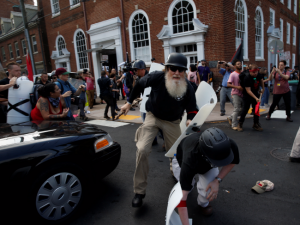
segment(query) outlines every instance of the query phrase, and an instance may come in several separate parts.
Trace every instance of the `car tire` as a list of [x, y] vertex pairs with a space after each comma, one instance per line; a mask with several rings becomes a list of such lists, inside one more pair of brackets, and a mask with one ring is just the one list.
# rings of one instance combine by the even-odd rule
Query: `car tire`
[[89, 188], [89, 183], [82, 169], [73, 164], [57, 164], [45, 169], [34, 178], [30, 190], [30, 194], [28, 195], [30, 220], [34, 219], [34, 222], [38, 224], [62, 224], [67, 223], [76, 218], [80, 212], [85, 203], [88, 198]]

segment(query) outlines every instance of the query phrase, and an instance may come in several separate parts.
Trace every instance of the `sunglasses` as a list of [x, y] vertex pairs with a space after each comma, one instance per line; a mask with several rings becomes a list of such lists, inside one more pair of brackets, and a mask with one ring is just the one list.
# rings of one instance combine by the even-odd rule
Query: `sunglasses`
[[171, 66], [169, 68], [172, 72], [176, 72], [178, 70], [179, 73], [183, 72], [184, 70], [185, 72], [185, 69], [181, 67]]

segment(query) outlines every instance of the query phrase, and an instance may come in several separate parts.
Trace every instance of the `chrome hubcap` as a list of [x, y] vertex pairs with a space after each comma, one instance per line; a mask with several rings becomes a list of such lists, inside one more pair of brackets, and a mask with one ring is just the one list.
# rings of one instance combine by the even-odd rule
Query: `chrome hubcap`
[[54, 175], [49, 178], [42, 184], [37, 193], [36, 200], [36, 208], [39, 214], [44, 218], [48, 220], [59, 220], [70, 214], [77, 206], [81, 198], [82, 193], [82, 189], [81, 184], [79, 180], [75, 175], [70, 173], [62, 172], [63, 173], [58, 173]]

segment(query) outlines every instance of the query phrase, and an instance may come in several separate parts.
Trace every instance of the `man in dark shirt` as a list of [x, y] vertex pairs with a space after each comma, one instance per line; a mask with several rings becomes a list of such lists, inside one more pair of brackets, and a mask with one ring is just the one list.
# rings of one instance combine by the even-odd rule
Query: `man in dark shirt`
[[185, 109], [187, 113], [187, 126], [197, 113], [194, 89], [185, 77], [185, 72], [187, 68], [187, 59], [183, 54], [177, 53], [171, 53], [165, 66], [165, 71], [156, 71], [141, 78], [135, 85], [130, 96], [129, 101], [120, 109], [124, 112], [125, 116], [129, 110], [134, 99], [140, 96], [144, 89], [148, 87], [152, 88], [149, 98], [146, 103], [146, 118], [143, 124], [137, 130], [135, 138], [137, 148], [136, 161], [136, 168], [134, 176], [134, 191], [135, 195], [131, 205], [134, 207], [140, 207], [142, 204], [142, 200], [146, 195], [147, 178], [149, 170], [148, 157], [151, 151], [152, 143], [160, 128], [163, 131], [165, 143], [165, 147], [167, 151], [170, 149], [173, 144], [181, 134], [180, 125], [180, 119], [182, 116]]
[[[250, 108], [251, 103], [252, 105], [253, 111], [255, 110], [255, 106], [259, 101], [259, 86], [261, 86], [262, 87], [261, 92], [262, 95], [264, 91], [263, 77], [258, 73], [259, 70], [257, 65], [252, 63], [250, 67], [249, 65], [249, 70], [244, 71], [239, 75], [240, 81], [240, 83], [243, 89], [243, 98], [244, 104], [240, 119], [239, 121], [238, 128], [239, 131], [243, 131], [242, 127], [246, 116]], [[254, 115], [254, 123], [253, 128], [258, 131], [263, 131], [259, 122], [259, 116], [255, 115], [255, 112]]]
[[210, 69], [210, 68], [206, 66], [206, 61], [204, 58], [202, 61], [201, 59], [201, 64], [198, 68], [198, 70], [200, 77], [201, 81], [206, 81], [204, 82], [210, 83], [209, 79]]
[[99, 86], [100, 90], [100, 98], [105, 101], [107, 105], [106, 106], [104, 114], [104, 118], [108, 119], [109, 120], [110, 118], [107, 113], [108, 113], [109, 106], [111, 108], [111, 112], [112, 120], [114, 120], [115, 116], [115, 102], [112, 94], [111, 91], [112, 86], [110, 78], [106, 77], [106, 71], [102, 71], [101, 74], [101, 78], [98, 79], [97, 82]]
[[[173, 159], [173, 165], [180, 165], [180, 172], [176, 176], [177, 180], [180, 182], [183, 194], [183, 197], [180, 203], [177, 207], [182, 224], [188, 224], [188, 213], [186, 205], [186, 200], [189, 193], [192, 189], [197, 179], [197, 186], [198, 196], [197, 200], [202, 214], [208, 216], [212, 214], [212, 208], [209, 204], [209, 202], [217, 198], [219, 189], [219, 185], [227, 174], [231, 171], [234, 166], [239, 163], [239, 152], [236, 143], [231, 139], [221, 130], [217, 128], [210, 128], [200, 133], [196, 133], [189, 136], [182, 140], [177, 149], [177, 153], [176, 158]], [[218, 167], [222, 167], [219, 173]]]
[[36, 84], [47, 85], [45, 84], [51, 83], [48, 79], [48, 74], [46, 73], [42, 73], [40, 78], [41, 79], [34, 84]]

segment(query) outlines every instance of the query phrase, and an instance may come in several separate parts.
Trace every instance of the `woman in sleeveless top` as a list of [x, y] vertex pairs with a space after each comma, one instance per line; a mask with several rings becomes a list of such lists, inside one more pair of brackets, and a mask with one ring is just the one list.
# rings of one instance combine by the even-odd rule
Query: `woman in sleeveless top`
[[39, 98], [35, 107], [31, 112], [31, 118], [33, 121], [52, 120], [60, 120], [66, 117], [68, 113], [69, 109], [67, 108], [66, 107], [65, 102], [63, 97], [61, 97], [61, 91], [55, 83], [50, 83], [40, 87], [38, 90]]
[[196, 65], [192, 64], [190, 64], [190, 68], [188, 69], [190, 69], [188, 73], [188, 79], [189, 81], [193, 81], [197, 86], [200, 84], [200, 79], [197, 69]]

